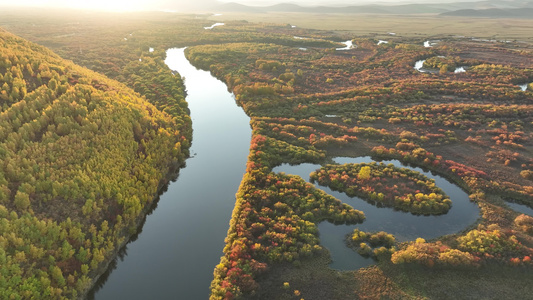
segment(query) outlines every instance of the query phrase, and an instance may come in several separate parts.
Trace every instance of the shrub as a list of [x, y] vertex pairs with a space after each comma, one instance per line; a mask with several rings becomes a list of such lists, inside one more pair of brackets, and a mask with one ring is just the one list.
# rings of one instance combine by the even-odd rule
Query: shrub
[[514, 223], [517, 226], [523, 231], [530, 234], [533, 234], [533, 217], [523, 214], [522, 214], [515, 218]]

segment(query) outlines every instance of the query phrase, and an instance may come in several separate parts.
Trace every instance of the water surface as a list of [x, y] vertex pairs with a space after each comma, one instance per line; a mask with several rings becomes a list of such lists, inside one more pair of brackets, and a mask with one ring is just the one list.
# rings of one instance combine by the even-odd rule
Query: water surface
[[425, 69], [423, 69], [423, 65], [425, 61], [426, 60], [419, 60], [415, 62], [414, 69], [420, 72], [423, 72], [424, 73], [428, 71]]
[[507, 205], [513, 210], [520, 213], [528, 215], [533, 217], [533, 208], [530, 207], [523, 204], [521, 204], [514, 202], [506, 202]]
[[454, 70], [454, 73], [462, 73], [466, 72], [466, 68], [465, 70], [466, 67], [462, 66], [458, 67]]
[[341, 51], [348, 50], [355, 48], [355, 46], [354, 46], [352, 41], [350, 40], [344, 42], [340, 42], [346, 46], [341, 48], [336, 48], [337, 51]]
[[530, 84], [527, 83], [523, 84], [519, 85], [519, 86], [522, 91], [526, 91], [528, 89], [528, 85]]
[[203, 27], [205, 28], [203, 29], [210, 30], [218, 26], [222, 26], [226, 24], [224, 23], [216, 23], [212, 25], [207, 27]]
[[[395, 235], [397, 241], [403, 241], [414, 240], [419, 237], [426, 239], [438, 238], [443, 235], [457, 233], [475, 223], [479, 217], [479, 207], [470, 201], [468, 196], [462, 189], [439, 176], [421, 169], [403, 165], [397, 160], [382, 161], [386, 164], [391, 163], [398, 167], [407, 167], [435, 180], [437, 186], [444, 190], [452, 201], [452, 206], [448, 213], [441, 215], [433, 216], [416, 215], [386, 207], [379, 207], [369, 203], [357, 197], [350, 197], [341, 192], [334, 191], [327, 187], [315, 185], [327, 193], [365, 213], [366, 219], [362, 224], [352, 225], [335, 225], [328, 222], [323, 222], [318, 225], [321, 243], [330, 251], [333, 261], [330, 266], [335, 269], [344, 270], [353, 270], [373, 264], [373, 260], [364, 258], [352, 250], [345, 246], [344, 240], [346, 235], [350, 233], [356, 228], [368, 232], [384, 231]], [[292, 166], [287, 163], [273, 169], [274, 172], [282, 172], [297, 175], [308, 181], [310, 173], [320, 168], [320, 165], [312, 164], [303, 164]], [[369, 163], [373, 161], [370, 157], [360, 157], [356, 158], [338, 157], [333, 160], [338, 164], [353, 163]]]

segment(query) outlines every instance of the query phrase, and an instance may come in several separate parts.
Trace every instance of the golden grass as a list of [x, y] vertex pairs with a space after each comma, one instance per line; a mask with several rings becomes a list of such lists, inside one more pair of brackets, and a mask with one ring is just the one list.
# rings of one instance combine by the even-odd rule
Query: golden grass
[[246, 20], [252, 22], [277, 23], [289, 23], [298, 27], [322, 30], [341, 31], [356, 35], [365, 35], [369, 34], [383, 37], [390, 36], [388, 32], [393, 32], [400, 36], [416, 37], [447, 36], [464, 36], [482, 38], [492, 38], [500, 40], [521, 40], [533, 42], [533, 19], [503, 19], [452, 17], [446, 17], [428, 14], [416, 15], [389, 15], [367, 14], [324, 14], [302, 13], [283, 13], [226, 13], [221, 16], [210, 17], [214, 20]]

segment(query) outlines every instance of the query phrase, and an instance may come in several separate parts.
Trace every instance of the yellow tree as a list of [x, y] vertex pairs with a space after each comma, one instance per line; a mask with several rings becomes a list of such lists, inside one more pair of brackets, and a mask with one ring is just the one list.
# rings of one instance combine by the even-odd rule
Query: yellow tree
[[361, 180], [366, 180], [370, 178], [371, 176], [371, 167], [369, 166], [365, 166], [361, 168], [358, 174], [358, 179]]

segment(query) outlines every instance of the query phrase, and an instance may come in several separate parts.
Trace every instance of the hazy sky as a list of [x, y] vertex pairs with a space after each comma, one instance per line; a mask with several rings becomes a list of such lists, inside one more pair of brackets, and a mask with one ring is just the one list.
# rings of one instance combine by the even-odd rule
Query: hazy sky
[[[280, 3], [296, 3], [304, 6], [321, 5], [327, 5], [331, 6], [342, 5], [353, 5], [375, 3], [404, 3], [410, 0], [381, 0], [377, 1], [367, 0], [270, 0], [0, 0], [0, 6], [8, 5], [11, 6], [30, 6], [51, 7], [56, 6], [73, 8], [88, 9], [110, 10], [117, 11], [154, 10], [168, 9], [180, 12], [179, 8], [188, 9], [193, 9], [201, 7], [215, 6], [227, 2], [235, 2], [250, 5], [266, 5]], [[412, 0], [410, 2], [452, 2], [455, 0]]]

